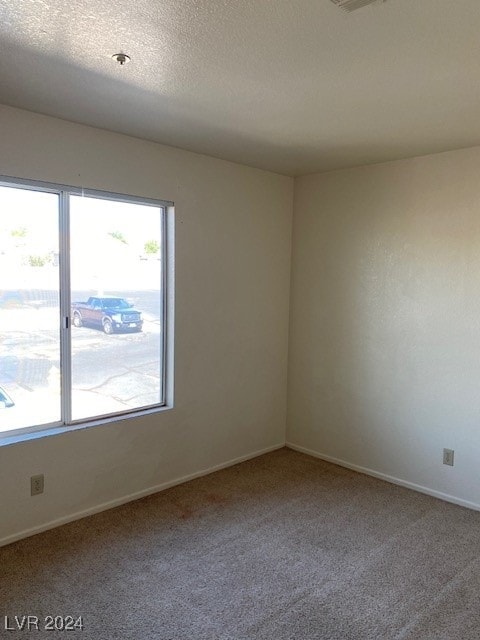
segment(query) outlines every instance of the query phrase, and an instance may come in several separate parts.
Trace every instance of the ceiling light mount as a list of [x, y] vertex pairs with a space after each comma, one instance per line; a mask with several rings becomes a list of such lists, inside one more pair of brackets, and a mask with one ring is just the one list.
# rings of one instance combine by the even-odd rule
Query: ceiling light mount
[[123, 66], [126, 64], [131, 61], [131, 57], [124, 53], [117, 53], [112, 55], [112, 59], [113, 59], [121, 65], [119, 66]]

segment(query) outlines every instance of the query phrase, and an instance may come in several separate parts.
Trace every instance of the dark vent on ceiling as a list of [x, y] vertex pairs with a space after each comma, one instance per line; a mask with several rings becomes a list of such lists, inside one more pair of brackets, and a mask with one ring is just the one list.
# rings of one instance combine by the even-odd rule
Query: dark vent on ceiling
[[334, 4], [346, 12], [351, 12], [355, 10], [359, 9], [367, 5], [372, 4], [378, 2], [378, 0], [331, 0]]

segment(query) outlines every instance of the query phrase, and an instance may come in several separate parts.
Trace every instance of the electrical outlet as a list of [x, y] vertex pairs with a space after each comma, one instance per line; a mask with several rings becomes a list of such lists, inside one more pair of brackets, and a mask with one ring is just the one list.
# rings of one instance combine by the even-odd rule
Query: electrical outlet
[[451, 466], [455, 465], [454, 464], [454, 450], [444, 448], [443, 451], [443, 464]]
[[31, 479], [31, 496], [42, 494], [44, 491], [44, 475], [42, 474], [40, 475], [32, 476]]

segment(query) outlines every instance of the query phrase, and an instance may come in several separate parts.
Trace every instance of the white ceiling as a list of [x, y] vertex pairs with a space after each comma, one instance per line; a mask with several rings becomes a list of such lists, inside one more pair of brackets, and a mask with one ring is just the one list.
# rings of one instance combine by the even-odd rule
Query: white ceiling
[[[480, 144], [480, 0], [386, 0], [346, 14], [327, 0], [145, 0], [106, 2], [93, 0], [0, 0], [0, 102], [282, 173], [295, 175], [424, 154]], [[121, 50], [131, 55], [131, 63], [121, 67], [110, 58]]]

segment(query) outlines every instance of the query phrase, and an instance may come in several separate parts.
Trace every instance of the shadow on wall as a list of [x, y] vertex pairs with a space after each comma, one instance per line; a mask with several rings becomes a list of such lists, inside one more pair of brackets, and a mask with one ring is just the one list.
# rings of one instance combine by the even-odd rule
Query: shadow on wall
[[480, 388], [480, 291], [474, 275], [480, 272], [478, 244], [480, 221], [459, 203], [454, 210], [445, 205], [440, 187], [418, 199], [422, 189], [413, 161], [399, 172], [390, 164], [300, 179], [295, 239], [290, 392], [290, 427], [302, 416], [292, 440], [327, 455], [390, 474], [401, 471], [396, 464], [426, 450], [432, 457], [432, 434], [452, 431], [452, 426], [464, 422], [475, 424], [475, 408]]

